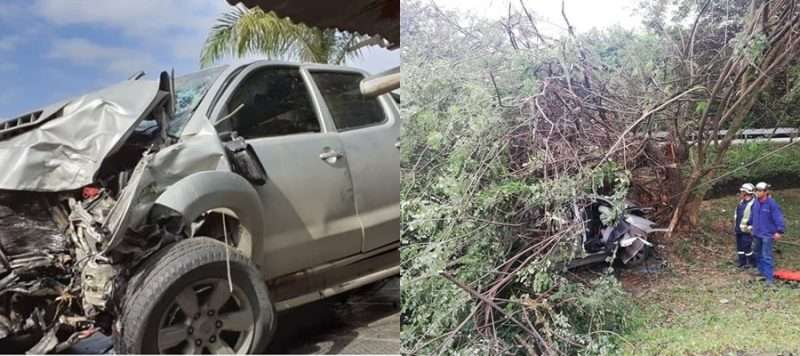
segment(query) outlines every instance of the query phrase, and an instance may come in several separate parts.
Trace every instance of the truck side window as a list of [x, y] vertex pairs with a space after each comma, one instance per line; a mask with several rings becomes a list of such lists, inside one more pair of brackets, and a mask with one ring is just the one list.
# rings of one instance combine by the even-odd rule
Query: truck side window
[[311, 74], [328, 106], [334, 122], [340, 131], [374, 125], [386, 121], [386, 115], [377, 98], [362, 96], [360, 89], [360, 82], [364, 77], [358, 73], [313, 71]]
[[226, 108], [228, 112], [233, 112], [240, 104], [245, 105], [224, 125], [233, 130], [246, 139], [314, 132], [321, 132], [321, 127], [313, 106], [309, 92], [297, 68], [268, 67], [253, 72], [242, 82], [231, 97]]

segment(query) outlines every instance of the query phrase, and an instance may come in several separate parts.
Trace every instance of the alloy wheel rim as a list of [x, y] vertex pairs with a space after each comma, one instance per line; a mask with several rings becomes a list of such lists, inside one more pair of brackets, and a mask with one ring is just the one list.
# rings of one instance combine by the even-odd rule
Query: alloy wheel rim
[[227, 279], [213, 278], [195, 282], [185, 287], [175, 298], [160, 319], [156, 342], [160, 353], [205, 354], [240, 354], [248, 352], [253, 341], [255, 328], [254, 309], [243, 290], [234, 283], [232, 294]]

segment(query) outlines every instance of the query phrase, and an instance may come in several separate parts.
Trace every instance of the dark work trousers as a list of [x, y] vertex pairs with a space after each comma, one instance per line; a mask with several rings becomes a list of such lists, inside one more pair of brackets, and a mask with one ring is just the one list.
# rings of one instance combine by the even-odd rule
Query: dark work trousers
[[754, 237], [754, 248], [756, 252], [757, 264], [758, 270], [768, 283], [773, 283], [773, 277], [774, 261], [772, 251], [773, 240], [771, 236], [766, 236], [764, 237]]
[[751, 235], [746, 233], [737, 233], [736, 238], [737, 252], [738, 266], [741, 267], [748, 265], [755, 267], [757, 262], [752, 249], [752, 244], [753, 240]]

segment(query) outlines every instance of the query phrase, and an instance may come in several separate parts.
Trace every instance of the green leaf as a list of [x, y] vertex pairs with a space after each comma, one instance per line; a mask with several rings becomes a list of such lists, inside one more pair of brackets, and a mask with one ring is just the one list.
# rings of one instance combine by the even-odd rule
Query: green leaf
[[438, 132], [431, 132], [427, 137], [426, 142], [429, 147], [434, 150], [439, 150], [441, 147], [444, 137], [442, 133]]
[[696, 104], [695, 112], [699, 114], [701, 114], [706, 110], [708, 103], [707, 101], [701, 101]]
[[243, 57], [251, 54], [262, 55], [270, 59], [287, 59], [308, 62], [340, 64], [349, 58], [359, 57], [360, 52], [351, 47], [360, 40], [359, 35], [331, 30], [321, 30], [294, 23], [285, 18], [280, 18], [272, 12], [265, 12], [258, 8], [247, 9], [241, 6], [236, 6], [221, 15], [211, 29], [201, 52], [201, 67], [208, 67], [226, 56]]

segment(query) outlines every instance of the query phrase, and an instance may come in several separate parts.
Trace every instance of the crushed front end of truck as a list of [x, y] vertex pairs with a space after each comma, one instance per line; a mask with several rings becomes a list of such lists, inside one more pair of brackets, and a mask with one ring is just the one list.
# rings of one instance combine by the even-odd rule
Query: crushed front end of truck
[[95, 332], [110, 333], [123, 302], [122, 298], [134, 268], [161, 247], [185, 237], [198, 223], [184, 221], [180, 214], [156, 203], [156, 199], [172, 184], [190, 173], [229, 168], [225, 149], [213, 127], [207, 120], [191, 120], [192, 112], [210, 85], [208, 81], [188, 82], [185, 91], [176, 93], [172, 79], [164, 72], [158, 81], [128, 81], [0, 123], [0, 215], [0, 349], [36, 353], [60, 351]]

